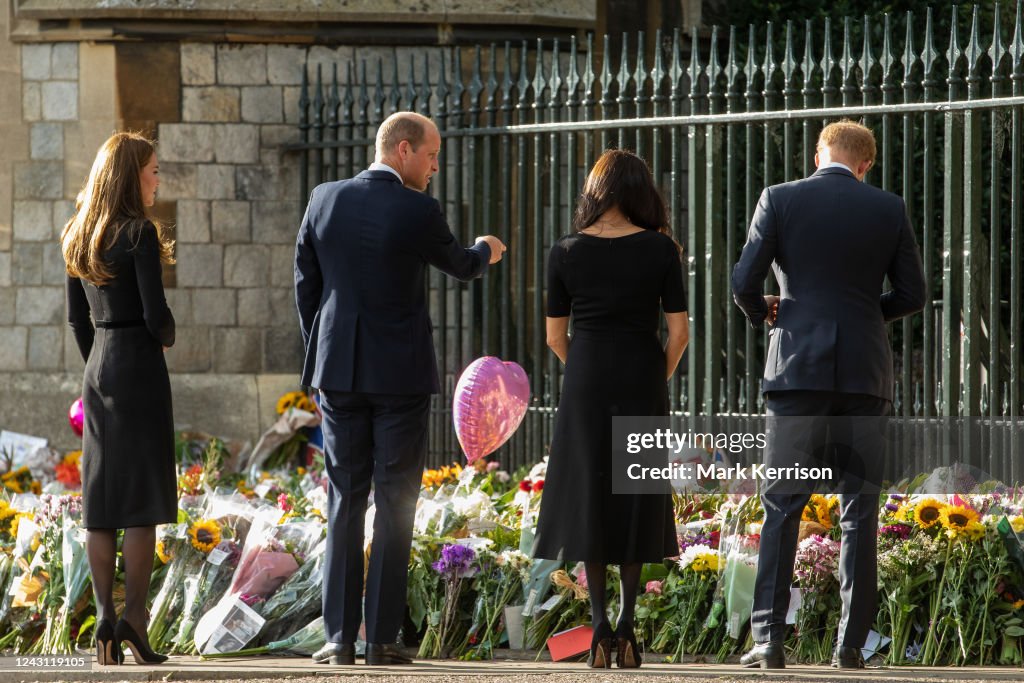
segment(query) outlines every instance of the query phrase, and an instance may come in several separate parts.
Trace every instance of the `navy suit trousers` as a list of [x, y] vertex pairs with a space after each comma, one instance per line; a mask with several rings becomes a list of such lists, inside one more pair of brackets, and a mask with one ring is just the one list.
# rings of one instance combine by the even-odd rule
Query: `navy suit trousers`
[[[837, 485], [840, 502], [841, 547], [839, 561], [842, 608], [838, 632], [838, 644], [861, 648], [877, 613], [877, 525], [880, 489], [877, 479], [881, 472], [885, 449], [884, 417], [890, 414], [891, 402], [875, 396], [816, 391], [775, 391], [766, 393], [767, 418], [780, 417], [775, 423], [779, 433], [770, 437], [764, 458], [769, 467], [791, 466], [809, 453], [815, 461], [818, 455], [838, 467]], [[802, 512], [811, 495], [810, 487], [768, 483], [761, 498], [765, 514], [762, 528], [751, 624], [754, 642], [782, 641], [784, 637]], [[846, 420], [858, 416], [877, 419]]]
[[[355, 643], [362, 620], [365, 570], [365, 601], [366, 639], [368, 643], [394, 644], [405, 615], [408, 567], [416, 506], [425, 462], [430, 395], [395, 395], [321, 391], [329, 507], [327, 545], [324, 564], [323, 615], [328, 643]], [[364, 522], [372, 483], [375, 510], [368, 568], [364, 566]]]

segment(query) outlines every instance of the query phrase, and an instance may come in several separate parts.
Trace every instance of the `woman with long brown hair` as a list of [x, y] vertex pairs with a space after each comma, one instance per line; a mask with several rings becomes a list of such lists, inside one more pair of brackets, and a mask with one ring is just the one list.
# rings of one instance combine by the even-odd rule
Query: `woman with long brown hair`
[[[670, 491], [651, 494], [612, 494], [612, 417], [668, 415], [667, 380], [675, 371], [689, 337], [680, 248], [668, 233], [668, 213], [644, 161], [628, 151], [608, 150], [600, 157], [588, 176], [573, 219], [574, 233], [555, 242], [548, 257], [547, 343], [566, 367], [552, 441], [534, 548], [535, 557], [584, 562], [590, 596], [594, 631], [588, 664], [593, 667], [611, 667], [613, 649], [619, 667], [632, 668], [641, 664], [633, 627], [633, 617], [642, 564], [678, 554]], [[614, 633], [607, 617], [606, 572], [608, 564], [620, 565], [621, 605]], [[669, 332], [664, 345], [659, 337], [662, 310]], [[568, 333], [570, 314], [574, 331], [571, 342]]]
[[[139, 133], [118, 133], [109, 138], [98, 152], [86, 184], [78, 196], [76, 212], [63, 229], [61, 243], [67, 271], [66, 283], [68, 319], [86, 366], [82, 393], [85, 412], [82, 469], [83, 522], [87, 530], [86, 546], [97, 609], [96, 643], [98, 664], [121, 664], [123, 643], [129, 646], [137, 663], [161, 663], [167, 658], [152, 651], [147, 638], [147, 602], [155, 545], [155, 525], [177, 521], [173, 421], [169, 378], [163, 351], [174, 343], [175, 321], [166, 303], [161, 278], [162, 263], [173, 263], [172, 244], [146, 212], [154, 203], [160, 177], [154, 144]], [[125, 575], [124, 611], [118, 621], [113, 598], [118, 530], [124, 529], [122, 547]]]

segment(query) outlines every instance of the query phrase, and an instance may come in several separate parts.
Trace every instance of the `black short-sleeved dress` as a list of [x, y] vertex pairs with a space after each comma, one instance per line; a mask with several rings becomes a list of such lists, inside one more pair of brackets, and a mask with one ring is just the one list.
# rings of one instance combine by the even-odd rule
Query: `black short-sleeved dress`
[[670, 495], [613, 495], [611, 482], [612, 416], [667, 416], [666, 358], [659, 333], [660, 311], [679, 312], [687, 310], [680, 255], [673, 239], [661, 233], [647, 230], [616, 238], [605, 238], [579, 233], [560, 239], [550, 250], [548, 269], [548, 317], [573, 316], [573, 330], [551, 446], [533, 556], [566, 561], [601, 562], [611, 564], [658, 561], [679, 554]]
[[83, 523], [87, 528], [114, 529], [174, 522], [177, 517], [176, 482], [171, 391], [163, 347], [174, 344], [175, 322], [166, 302], [162, 284], [158, 237], [154, 226], [148, 222], [140, 227], [124, 230], [106, 252], [105, 259], [112, 267], [115, 279], [101, 287], [69, 276], [66, 283], [68, 319], [86, 365], [83, 380], [84, 426], [82, 469]]

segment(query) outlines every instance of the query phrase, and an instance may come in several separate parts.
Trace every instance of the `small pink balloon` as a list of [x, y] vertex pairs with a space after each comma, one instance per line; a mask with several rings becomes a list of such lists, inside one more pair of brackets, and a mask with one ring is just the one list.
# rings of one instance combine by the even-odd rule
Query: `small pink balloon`
[[474, 360], [462, 373], [455, 390], [453, 405], [453, 417], [456, 434], [469, 463], [494, 452], [512, 436], [522, 421], [526, 413], [530, 394], [529, 381], [525, 372], [516, 362], [504, 362], [492, 355]]
[[74, 401], [69, 410], [68, 417], [69, 423], [76, 436], [82, 437], [84, 425], [84, 408], [82, 398], [79, 398]]

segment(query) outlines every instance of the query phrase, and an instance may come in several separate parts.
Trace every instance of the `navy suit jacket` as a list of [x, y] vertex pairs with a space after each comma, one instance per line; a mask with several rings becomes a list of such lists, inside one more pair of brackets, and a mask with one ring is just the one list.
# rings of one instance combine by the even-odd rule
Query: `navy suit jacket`
[[464, 249], [451, 233], [436, 199], [406, 187], [389, 171], [364, 171], [354, 178], [320, 185], [313, 190], [297, 237], [295, 267], [295, 294], [306, 352], [301, 384], [323, 390], [389, 394], [427, 394], [439, 392], [438, 372], [427, 305], [425, 280], [428, 263], [461, 280], [473, 279], [486, 271], [491, 252], [486, 242]]
[[[780, 302], [775, 325], [770, 330], [762, 391], [809, 390], [862, 394], [893, 400], [893, 356], [885, 323], [911, 314], [923, 308], [926, 290], [920, 256], [902, 197], [860, 182], [846, 169], [832, 167], [819, 170], [809, 178], [765, 188], [757, 205], [742, 254], [732, 273], [733, 297], [752, 325], [759, 328], [768, 312], [762, 289], [770, 266], [780, 286]], [[889, 277], [891, 290], [882, 293], [885, 276]]]

